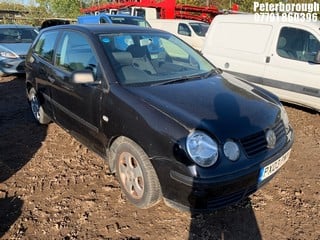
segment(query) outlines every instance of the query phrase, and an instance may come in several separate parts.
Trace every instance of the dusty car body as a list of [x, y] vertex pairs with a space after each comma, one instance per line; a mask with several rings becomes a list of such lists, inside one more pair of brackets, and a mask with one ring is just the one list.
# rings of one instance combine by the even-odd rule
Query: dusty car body
[[222, 74], [196, 51], [170, 33], [153, 29], [111, 24], [113, 25], [66, 25], [44, 29], [32, 45], [26, 60], [26, 84], [27, 96], [33, 113], [38, 122], [44, 124], [54, 121], [106, 160], [112, 172], [116, 172], [122, 189], [131, 203], [140, 208], [149, 208], [162, 199], [171, 206], [199, 211], [218, 208], [235, 203], [245, 198], [271, 179], [281, 166], [288, 160], [293, 140], [293, 132], [284, 109], [277, 97], [264, 90], [226, 74]]
[[10, 24], [0, 25], [0, 75], [6, 75], [20, 73], [24, 73], [24, 61], [30, 46], [33, 41], [36, 37], [38, 33], [35, 28], [31, 26]]

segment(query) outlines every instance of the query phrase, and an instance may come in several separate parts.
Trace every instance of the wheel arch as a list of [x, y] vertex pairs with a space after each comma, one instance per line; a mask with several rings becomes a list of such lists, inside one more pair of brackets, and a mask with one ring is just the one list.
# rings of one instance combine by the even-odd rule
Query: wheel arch
[[[153, 165], [150, 160], [150, 158], [142, 147], [135, 141], [128, 137], [122, 135], [115, 138], [114, 137], [109, 149], [109, 162], [110, 168], [116, 175], [120, 183], [122, 191], [125, 193], [129, 202], [138, 207], [144, 209], [148, 208], [158, 203], [162, 198], [162, 188], [159, 181], [159, 177]], [[131, 158], [134, 163], [133, 165], [129, 164], [123, 157], [128, 155], [130, 156], [129, 160], [131, 163]], [[133, 178], [142, 179], [141, 182], [132, 180]], [[129, 170], [135, 168], [133, 172]], [[128, 181], [130, 186], [128, 191]], [[142, 172], [137, 171], [136, 168]], [[131, 172], [129, 175], [127, 171]], [[140, 197], [141, 191], [143, 192]], [[125, 165], [125, 171], [123, 168]], [[141, 183], [141, 189], [139, 186]]]
[[124, 136], [113, 136], [109, 141], [106, 147], [107, 158], [108, 166], [109, 164], [109, 169], [111, 173], [115, 173], [115, 151], [117, 145], [118, 147], [118, 143], [116, 143], [122, 140], [120, 139], [126, 137]]

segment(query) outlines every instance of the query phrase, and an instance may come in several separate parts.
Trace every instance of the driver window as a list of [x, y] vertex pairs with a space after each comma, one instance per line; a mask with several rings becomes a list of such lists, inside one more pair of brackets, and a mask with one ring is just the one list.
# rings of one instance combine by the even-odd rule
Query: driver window
[[95, 54], [94, 54], [88, 41], [82, 34], [74, 32], [65, 32], [62, 37], [57, 50], [56, 57], [56, 65], [65, 71], [71, 72], [85, 70], [91, 70], [96, 76], [97, 67], [97, 63]]
[[181, 22], [178, 26], [178, 34], [184, 35], [187, 36], [191, 36], [191, 32], [189, 28], [186, 24], [182, 23]]
[[320, 44], [318, 39], [314, 35], [307, 31], [300, 29], [285, 27], [281, 29], [280, 35], [278, 40], [277, 51], [278, 55], [282, 57], [306, 62], [310, 61], [314, 61], [317, 54], [320, 49]]

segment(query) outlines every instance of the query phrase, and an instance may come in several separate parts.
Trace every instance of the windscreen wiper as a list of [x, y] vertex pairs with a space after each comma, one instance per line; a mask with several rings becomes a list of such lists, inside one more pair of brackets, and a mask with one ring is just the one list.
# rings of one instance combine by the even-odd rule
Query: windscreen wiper
[[[190, 80], [203, 79], [207, 77], [207, 72], [204, 76], [203, 72], [202, 74], [193, 75], [189, 76], [183, 76], [175, 78], [170, 79], [165, 81], [158, 82], [151, 85], [151, 86], [164, 85], [175, 83], [188, 81]], [[210, 70], [210, 75], [212, 74]]]
[[213, 69], [208, 72], [204, 74], [203, 78], [206, 78], [217, 75], [218, 73], [219, 72], [215, 69]]

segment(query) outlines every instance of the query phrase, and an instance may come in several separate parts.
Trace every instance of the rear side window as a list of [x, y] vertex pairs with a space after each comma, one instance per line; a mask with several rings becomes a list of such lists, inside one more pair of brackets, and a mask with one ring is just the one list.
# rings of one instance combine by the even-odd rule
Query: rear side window
[[280, 32], [280, 33], [277, 45], [277, 54], [282, 57], [291, 59], [296, 60], [308, 62], [309, 61], [314, 61], [317, 54], [320, 49], [320, 44], [318, 39], [314, 35], [307, 31], [300, 29], [287, 27], [283, 27]]
[[34, 49], [34, 53], [35, 53], [42, 58], [50, 62], [52, 62], [53, 55], [54, 51], [54, 46], [58, 35], [58, 31], [54, 31], [52, 32], [46, 32], [42, 34], [36, 43]]

